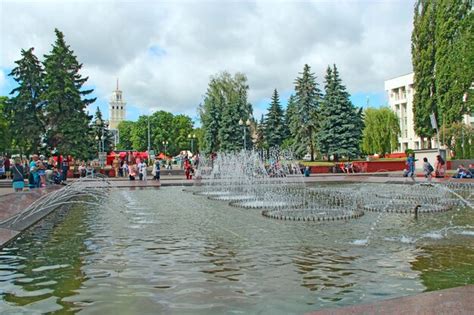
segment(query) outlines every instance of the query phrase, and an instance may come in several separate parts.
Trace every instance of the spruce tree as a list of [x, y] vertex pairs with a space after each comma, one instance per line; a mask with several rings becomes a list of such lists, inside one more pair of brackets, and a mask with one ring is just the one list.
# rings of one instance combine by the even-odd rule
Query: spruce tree
[[264, 132], [266, 141], [269, 147], [279, 147], [282, 143], [284, 139], [285, 135], [284, 120], [283, 110], [280, 104], [279, 96], [277, 90], [275, 89], [271, 99], [271, 101], [265, 121], [265, 125], [266, 127]]
[[225, 102], [222, 90], [222, 85], [218, 77], [213, 77], [210, 81], [203, 104], [200, 106], [199, 110], [204, 136], [204, 151], [207, 153], [217, 152], [219, 149], [219, 140], [218, 136], [219, 132], [222, 113], [222, 109]]
[[[247, 100], [247, 92], [249, 88], [245, 74], [237, 73], [233, 76], [225, 71], [217, 76], [211, 78], [204, 102], [199, 109], [204, 137], [205, 152], [216, 152], [220, 150], [227, 151], [237, 150], [243, 147], [244, 142], [243, 137], [245, 127], [245, 132], [247, 149], [252, 147], [251, 128], [245, 123], [252, 117], [252, 106]], [[241, 119], [245, 124], [239, 125]]]
[[229, 103], [226, 104], [223, 110], [222, 115], [221, 127], [219, 130], [219, 134], [220, 150], [227, 152], [232, 151], [236, 151], [243, 147], [243, 128], [248, 128], [244, 125], [239, 125], [240, 116], [239, 109], [239, 104], [238, 99], [234, 99]]
[[328, 67], [327, 73], [325, 79], [325, 94], [320, 116], [321, 118], [321, 127], [318, 133], [318, 141], [321, 150], [329, 156], [333, 154], [336, 160], [340, 156], [345, 156], [349, 158], [353, 158], [359, 155], [359, 149], [362, 135], [363, 123], [361, 109], [356, 108], [349, 100], [349, 96], [340, 78], [335, 64], [332, 69]]
[[86, 133], [90, 134], [91, 129], [90, 124], [92, 117], [85, 110], [87, 106], [95, 101], [95, 97], [91, 99], [83, 98], [94, 91], [92, 89], [84, 90], [82, 88], [88, 78], [83, 78], [79, 72], [82, 67], [70, 47], [65, 42], [63, 33], [55, 28], [56, 40], [49, 55], [45, 55], [44, 65], [45, 73], [45, 89], [42, 95], [42, 99], [45, 103], [46, 138], [50, 147], [59, 150], [60, 154], [67, 155], [69, 154], [78, 158], [86, 158], [85, 153], [91, 147], [95, 147], [90, 138], [83, 135]]
[[4, 96], [0, 96], [0, 154], [4, 154], [8, 152], [12, 149], [12, 129], [10, 125], [10, 120], [7, 114], [8, 114], [7, 107], [10, 101], [9, 97]]
[[304, 156], [307, 152], [307, 148], [305, 144], [300, 141], [297, 141], [300, 131], [300, 121], [298, 113], [298, 109], [296, 101], [296, 97], [292, 93], [288, 100], [287, 107], [285, 115], [285, 123], [288, 128], [288, 135], [285, 141], [285, 145], [292, 149], [296, 157], [300, 157]]
[[19, 149], [21, 154], [27, 154], [38, 153], [41, 145], [41, 141], [45, 131], [43, 119], [43, 103], [40, 97], [44, 90], [44, 73], [40, 63], [34, 53], [34, 47], [27, 50], [21, 50], [22, 58], [14, 63], [18, 65], [12, 70], [10, 74], [19, 85], [11, 91], [12, 99], [7, 102], [6, 110], [8, 119], [13, 127], [11, 131], [14, 142]]
[[93, 138], [96, 142], [100, 141], [101, 150], [104, 152], [109, 152], [113, 150], [114, 146], [114, 139], [112, 134], [108, 128], [103, 118], [99, 107], [97, 107], [94, 120], [92, 125], [93, 131]]
[[435, 113], [438, 117], [436, 102], [435, 62], [436, 47], [434, 29], [435, 31], [435, 3], [431, 0], [418, 0], [415, 5], [414, 18], [414, 26], [412, 34], [412, 60], [414, 72], [414, 85], [413, 108], [415, 132], [421, 137], [422, 141], [424, 137], [431, 138], [434, 134], [430, 120], [430, 114]]
[[[305, 64], [301, 77], [298, 77], [295, 82], [296, 101], [295, 120], [295, 124], [299, 124], [299, 128], [296, 132], [295, 136], [295, 140], [299, 148], [304, 146], [307, 151], [309, 149], [311, 157], [311, 161], [314, 161], [315, 151], [315, 136], [319, 127], [318, 120], [318, 112], [321, 100], [321, 93], [318, 87], [317, 88], [316, 78], [310, 69], [309, 65]], [[295, 152], [297, 156], [301, 155], [301, 152]]]
[[268, 147], [267, 146], [265, 139], [265, 131], [266, 127], [265, 122], [264, 115], [262, 114], [260, 121], [257, 125], [256, 130], [256, 137], [255, 144], [256, 148], [262, 150]]

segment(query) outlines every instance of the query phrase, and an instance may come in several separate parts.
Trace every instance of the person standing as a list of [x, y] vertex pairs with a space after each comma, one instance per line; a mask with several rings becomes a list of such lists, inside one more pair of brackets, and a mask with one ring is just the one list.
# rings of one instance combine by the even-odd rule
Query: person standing
[[146, 171], [147, 166], [144, 160], [142, 160], [138, 165], [139, 176], [139, 180], [143, 180], [146, 181], [147, 179], [147, 169]]
[[431, 182], [432, 176], [432, 174], [434, 170], [433, 166], [429, 163], [427, 158], [425, 156], [423, 159], [423, 169], [426, 179], [427, 177], [428, 182]]
[[186, 156], [184, 159], [184, 167], [186, 178], [187, 179], [192, 179], [192, 166], [191, 162], [190, 162], [188, 157]]
[[160, 170], [161, 166], [160, 164], [160, 160], [156, 159], [153, 166], [152, 174], [154, 177], [154, 179], [159, 181], [160, 179]]
[[435, 171], [435, 177], [440, 178], [444, 178], [446, 169], [446, 164], [443, 158], [439, 155], [436, 156]]
[[407, 159], [407, 164], [408, 174], [407, 174], [414, 182], [415, 180], [415, 161], [417, 161], [414, 157], [413, 153], [409, 153], [409, 155]]
[[112, 163], [112, 167], [113, 167], [115, 173], [115, 177], [119, 177], [119, 171], [120, 163], [118, 159], [118, 156], [116, 155]]
[[62, 180], [63, 182], [67, 181], [68, 172], [69, 168], [69, 159], [66, 155], [66, 157], [63, 157], [61, 164]]
[[29, 184], [30, 188], [35, 188], [39, 187], [39, 183], [40, 181], [38, 171], [38, 163], [37, 165], [38, 159], [38, 155], [34, 154], [36, 155], [33, 155], [29, 165]]
[[15, 162], [12, 168], [11, 167], [12, 175], [12, 185], [15, 192], [21, 192], [24, 188], [24, 169], [21, 162], [20, 158], [15, 158]]
[[10, 167], [11, 169], [11, 164], [10, 159], [8, 155], [5, 155], [5, 159], [4, 163], [5, 173], [7, 179], [11, 178]]

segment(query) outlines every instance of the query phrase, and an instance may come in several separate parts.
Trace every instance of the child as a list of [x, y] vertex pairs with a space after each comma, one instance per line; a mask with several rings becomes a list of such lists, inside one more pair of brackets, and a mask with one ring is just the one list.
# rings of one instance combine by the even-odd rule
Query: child
[[426, 179], [427, 177], [428, 182], [431, 182], [432, 174], [434, 170], [433, 166], [429, 163], [427, 158], [425, 156], [423, 159], [423, 168]]
[[407, 159], [407, 164], [408, 172], [407, 176], [410, 176], [414, 182], [415, 180], [415, 161], [417, 161], [414, 157], [413, 153], [409, 153], [409, 155]]

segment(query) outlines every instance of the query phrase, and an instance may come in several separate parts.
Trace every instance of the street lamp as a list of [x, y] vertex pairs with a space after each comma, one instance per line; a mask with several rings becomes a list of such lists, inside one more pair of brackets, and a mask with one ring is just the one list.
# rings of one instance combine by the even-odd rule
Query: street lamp
[[194, 150], [194, 140], [196, 137], [196, 135], [194, 134], [189, 134], [188, 136], [188, 140], [189, 138], [191, 142], [191, 151], [193, 154]]
[[104, 162], [102, 158], [101, 157], [101, 153], [105, 152], [105, 129], [108, 128], [108, 123], [107, 121], [103, 121], [99, 118], [97, 118], [96, 121], [96, 126], [101, 129], [100, 130], [100, 136], [96, 135], [95, 139], [98, 141], [99, 153], [99, 161], [101, 166], [104, 166]]
[[239, 125], [242, 126], [243, 126], [243, 140], [244, 150], [246, 150], [246, 132], [247, 126], [251, 126], [249, 125], [251, 124], [250, 119], [247, 119], [244, 126], [244, 122], [241, 118], [239, 121]]
[[165, 148], [164, 152], [166, 156], [167, 152], [166, 154], [167, 151], [167, 145], [170, 143], [167, 141], [163, 141], [162, 144], [163, 144]]

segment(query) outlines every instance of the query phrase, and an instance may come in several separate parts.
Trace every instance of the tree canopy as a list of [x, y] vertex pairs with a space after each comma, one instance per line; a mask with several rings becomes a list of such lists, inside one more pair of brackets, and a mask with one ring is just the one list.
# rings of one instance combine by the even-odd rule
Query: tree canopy
[[367, 108], [364, 112], [364, 125], [362, 143], [362, 150], [367, 154], [372, 154], [377, 153], [383, 155], [387, 153], [395, 151], [398, 147], [398, 137], [400, 130], [399, 120], [396, 114], [388, 107], [383, 107], [379, 108]]

